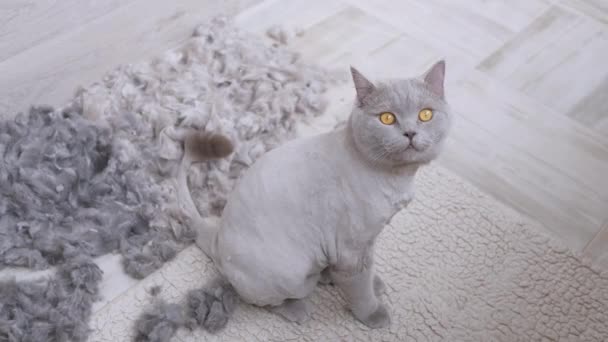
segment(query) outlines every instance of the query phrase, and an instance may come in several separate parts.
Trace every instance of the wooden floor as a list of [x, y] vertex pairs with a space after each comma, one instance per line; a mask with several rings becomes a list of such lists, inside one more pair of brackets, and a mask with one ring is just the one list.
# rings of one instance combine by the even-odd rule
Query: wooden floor
[[[35, 103], [59, 104], [70, 96], [76, 87], [98, 79], [104, 71], [117, 64], [148, 58], [182, 42], [198, 22], [220, 11], [235, 16], [237, 25], [246, 30], [260, 34], [274, 24], [303, 31], [291, 44], [308, 60], [345, 72], [352, 63], [372, 78], [410, 76], [423, 70], [439, 58], [446, 58], [448, 65], [447, 95], [457, 119], [442, 164], [508, 205], [541, 222], [549, 231], [575, 250], [583, 251], [598, 263], [608, 265], [608, 0], [310, 0], [175, 0], [2, 0], [0, 6], [0, 113], [7, 115]], [[351, 86], [333, 90], [332, 110], [348, 112], [347, 100], [353, 97]]]

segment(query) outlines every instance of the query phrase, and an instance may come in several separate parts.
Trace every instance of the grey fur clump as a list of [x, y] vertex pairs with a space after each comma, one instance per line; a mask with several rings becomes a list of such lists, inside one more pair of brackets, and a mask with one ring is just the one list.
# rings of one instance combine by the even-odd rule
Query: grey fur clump
[[148, 289], [149, 294], [154, 297], [158, 296], [162, 291], [162, 286], [158, 285], [156, 285]]
[[97, 265], [85, 258], [77, 258], [59, 267], [56, 277], [47, 280], [20, 283], [13, 280], [0, 284], [0, 341], [84, 341], [89, 333], [89, 329], [83, 322], [91, 313], [92, 303], [98, 298], [98, 284], [102, 277], [102, 272]]
[[227, 323], [229, 318], [234, 312], [239, 302], [239, 297], [230, 284], [222, 281], [217, 281], [209, 287], [190, 291], [186, 298], [188, 322], [189, 327], [192, 328], [198, 325], [211, 333], [215, 333], [223, 329]]
[[175, 237], [170, 229], [164, 229], [165, 223], [157, 224], [165, 219], [157, 210], [163, 202], [162, 192], [149, 174], [154, 157], [153, 145], [122, 136], [137, 134], [145, 135], [146, 126], [138, 122], [134, 115], [126, 113], [121, 122], [122, 126], [108, 127], [83, 119], [77, 107], [61, 112], [54, 111], [50, 108], [33, 108], [28, 115], [20, 115], [13, 121], [0, 122], [0, 149], [5, 159], [0, 165], [0, 251], [0, 267], [10, 266], [42, 269], [61, 264], [77, 256], [95, 257], [117, 250], [122, 254], [126, 272], [137, 278], [143, 278], [174, 257], [182, 244], [192, 241], [194, 235], [188, 233]]
[[184, 304], [169, 304], [161, 301], [152, 306], [149, 310], [143, 313], [135, 323], [135, 342], [169, 342], [177, 330], [182, 327], [192, 329], [200, 327], [211, 333], [217, 333], [225, 327], [230, 317], [234, 312], [239, 302], [239, 297], [230, 284], [220, 280], [216, 280], [211, 284], [200, 289], [192, 290], [188, 293]]
[[184, 325], [186, 321], [182, 307], [178, 304], [168, 304], [164, 302], [161, 302], [153, 306], [151, 310], [141, 315], [135, 324], [135, 328], [136, 332], [134, 341], [139, 342], [168, 342], [174, 334], [178, 328]]
[[143, 278], [174, 257], [181, 248], [193, 240], [195, 234], [183, 228], [180, 235], [168, 228], [167, 219], [159, 208], [166, 200], [154, 177], [154, 145], [145, 140], [147, 127], [132, 114], [126, 113], [110, 125], [103, 125], [81, 118], [81, 110], [75, 105], [59, 112], [47, 107], [34, 108], [26, 115], [18, 115], [14, 120], [0, 122], [0, 154], [3, 158], [0, 168], [0, 270], [10, 266], [41, 270], [57, 265], [57, 273], [52, 279], [35, 282], [0, 282], [0, 341], [84, 341], [89, 333], [87, 323], [92, 304], [97, 298], [97, 286], [101, 279], [101, 270], [90, 260], [94, 257], [117, 251], [122, 254], [125, 271], [135, 278]]

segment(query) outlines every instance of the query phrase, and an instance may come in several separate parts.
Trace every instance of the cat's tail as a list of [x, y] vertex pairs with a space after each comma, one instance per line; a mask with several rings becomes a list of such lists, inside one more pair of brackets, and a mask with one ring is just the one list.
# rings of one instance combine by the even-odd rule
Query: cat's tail
[[225, 136], [220, 134], [208, 133], [196, 131], [189, 131], [184, 137], [184, 152], [179, 169], [177, 177], [177, 197], [179, 205], [185, 216], [183, 221], [192, 229], [197, 233], [196, 243], [203, 252], [213, 259], [212, 245], [219, 227], [219, 217], [214, 216], [202, 218], [193, 200], [188, 185], [187, 177], [189, 168], [193, 163], [222, 158], [226, 157], [232, 153], [234, 149], [232, 142]]
[[[184, 151], [177, 177], [177, 196], [182, 215], [182, 221], [192, 228], [197, 234], [196, 243], [203, 252], [213, 259], [213, 244], [219, 227], [219, 217], [201, 217], [190, 192], [187, 177], [189, 168], [193, 163], [224, 158], [230, 155], [234, 149], [232, 142], [225, 135], [195, 131], [189, 131], [183, 136], [184, 146]], [[217, 332], [223, 328], [234, 311], [239, 300], [238, 295], [230, 284], [220, 277], [200, 289], [190, 291], [187, 296], [186, 303], [186, 322], [187, 326], [199, 325], [209, 332]]]

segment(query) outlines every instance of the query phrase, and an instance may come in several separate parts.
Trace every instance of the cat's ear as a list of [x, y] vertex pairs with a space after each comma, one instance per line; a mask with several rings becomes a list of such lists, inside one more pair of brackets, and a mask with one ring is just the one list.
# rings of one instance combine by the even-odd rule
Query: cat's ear
[[356, 91], [358, 103], [363, 104], [366, 97], [374, 91], [375, 87], [373, 83], [371, 82], [356, 69], [351, 66], [350, 69]]
[[445, 70], [446, 66], [444, 60], [440, 60], [433, 65], [424, 75], [424, 81], [429, 87], [431, 91], [442, 98], [444, 98], [444, 88]]

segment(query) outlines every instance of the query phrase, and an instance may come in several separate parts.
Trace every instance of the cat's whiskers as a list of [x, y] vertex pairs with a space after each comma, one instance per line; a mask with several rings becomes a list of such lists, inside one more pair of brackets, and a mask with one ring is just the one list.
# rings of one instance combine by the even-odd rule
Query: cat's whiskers
[[405, 151], [409, 146], [410, 145], [403, 147], [402, 141], [395, 141], [382, 147], [390, 153], [396, 153]]
[[373, 154], [371, 158], [371, 162], [376, 165], [381, 163], [378, 162], [383, 158], [391, 154], [396, 154], [406, 152], [410, 147], [414, 150], [420, 152], [411, 142], [407, 145], [404, 145], [403, 141], [399, 140], [393, 140], [393, 141], [386, 143], [382, 146], [382, 152]]
[[401, 143], [400, 141], [395, 141], [393, 142], [388, 144], [382, 145], [382, 151], [379, 153], [373, 154], [370, 159], [371, 159], [372, 164], [376, 165], [380, 164], [379, 161], [390, 154], [397, 152], [399, 152]]
[[381, 152], [377, 154], [372, 155], [370, 159], [371, 163], [375, 165], [379, 165], [380, 164], [379, 161], [386, 156], [391, 152], [385, 149]]

